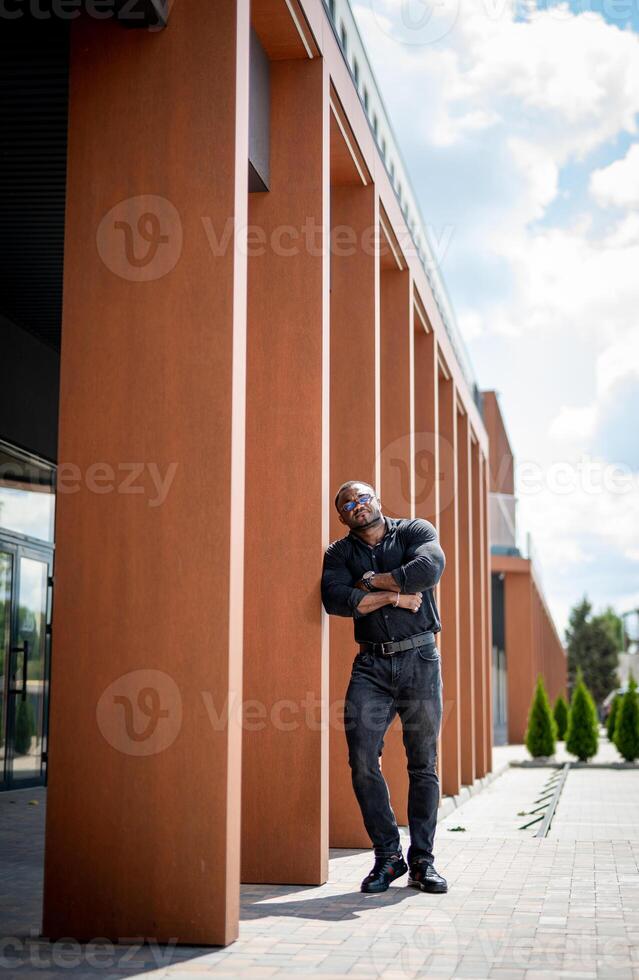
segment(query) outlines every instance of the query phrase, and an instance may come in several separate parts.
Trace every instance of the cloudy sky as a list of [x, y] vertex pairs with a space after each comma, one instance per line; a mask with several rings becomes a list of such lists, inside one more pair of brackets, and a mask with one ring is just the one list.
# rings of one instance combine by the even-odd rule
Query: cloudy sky
[[440, 265], [481, 388], [497, 389], [517, 462], [519, 524], [532, 533], [548, 600], [559, 629], [563, 629], [570, 606], [586, 592], [597, 610], [610, 603], [619, 611], [639, 607], [639, 5], [639, 0], [579, 0], [572, 5], [494, 0], [353, 0], [353, 7], [432, 238], [450, 242]]

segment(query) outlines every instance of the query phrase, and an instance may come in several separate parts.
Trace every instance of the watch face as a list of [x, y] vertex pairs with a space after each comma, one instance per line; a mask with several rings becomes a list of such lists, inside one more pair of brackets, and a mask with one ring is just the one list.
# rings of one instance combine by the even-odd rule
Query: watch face
[[363, 578], [365, 580], [369, 580], [375, 575], [375, 571], [368, 571], [364, 573]]

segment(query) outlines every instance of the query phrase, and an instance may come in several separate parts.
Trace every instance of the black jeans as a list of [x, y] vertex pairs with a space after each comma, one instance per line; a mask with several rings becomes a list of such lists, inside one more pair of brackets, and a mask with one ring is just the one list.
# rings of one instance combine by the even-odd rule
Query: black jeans
[[436, 769], [438, 736], [442, 717], [442, 688], [440, 654], [436, 646], [429, 645], [386, 656], [360, 652], [355, 658], [346, 697], [344, 718], [353, 786], [376, 856], [400, 852], [400, 837], [387, 786], [379, 766], [385, 733], [397, 713], [401, 716], [409, 777], [408, 816], [411, 841], [407, 860], [424, 857], [433, 862], [433, 846], [440, 795], [439, 781]]

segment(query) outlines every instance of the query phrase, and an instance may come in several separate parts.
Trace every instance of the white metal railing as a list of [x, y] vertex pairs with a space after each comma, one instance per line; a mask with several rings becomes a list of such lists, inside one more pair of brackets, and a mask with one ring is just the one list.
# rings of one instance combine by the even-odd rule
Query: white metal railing
[[478, 387], [470, 359], [458, 326], [450, 299], [439, 268], [424, 219], [387, 112], [353, 13], [348, 0], [323, 0], [346, 62], [401, 209], [415, 249], [428, 280], [444, 326], [471, 394], [477, 400]]

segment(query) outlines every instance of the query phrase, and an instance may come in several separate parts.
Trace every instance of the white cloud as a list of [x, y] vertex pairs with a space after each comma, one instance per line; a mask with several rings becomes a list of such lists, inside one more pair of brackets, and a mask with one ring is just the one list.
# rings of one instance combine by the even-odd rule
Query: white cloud
[[602, 351], [596, 360], [596, 385], [595, 396], [588, 405], [576, 406], [562, 405], [549, 430], [549, 435], [563, 445], [565, 449], [574, 451], [585, 445], [589, 446], [607, 460], [639, 471], [639, 448], [636, 437], [636, 421], [639, 417], [639, 331], [629, 332]]
[[476, 339], [483, 333], [485, 328], [480, 315], [474, 311], [468, 311], [458, 316], [458, 323], [463, 337], [466, 343]]
[[[566, 165], [579, 164], [622, 134], [636, 135], [639, 109], [639, 37], [632, 30], [621, 30], [596, 13], [574, 13], [566, 3], [537, 10], [532, 3], [523, 19], [514, 0], [447, 0], [431, 5], [431, 20], [405, 22], [407, 0], [362, 0], [354, 8], [417, 187], [422, 190], [425, 219], [456, 226], [443, 270], [455, 306], [460, 290], [464, 298], [460, 326], [474, 360], [486, 366], [489, 377], [478, 380], [485, 385], [509, 390], [505, 424], [517, 423], [514, 452], [521, 459], [534, 459], [548, 476], [556, 454], [573, 463], [586, 451], [603, 463], [631, 461], [639, 406], [634, 368], [639, 362], [635, 339], [639, 325], [639, 214], [611, 215], [598, 207], [633, 201], [635, 151], [593, 176], [590, 196], [565, 184]], [[521, 502], [520, 521], [533, 532], [551, 608], [563, 620], [570, 605], [586, 590], [598, 607], [630, 593], [630, 575], [638, 577], [639, 486], [625, 496], [608, 487], [595, 494], [579, 485], [566, 495], [549, 489]]]
[[594, 171], [590, 178], [590, 191], [599, 204], [603, 206], [611, 205], [618, 207], [639, 207], [639, 144], [635, 143], [630, 146], [625, 156], [606, 167]]
[[577, 407], [562, 405], [558, 415], [551, 424], [549, 434], [552, 438], [574, 442], [590, 436], [594, 430], [596, 411], [593, 406]]

